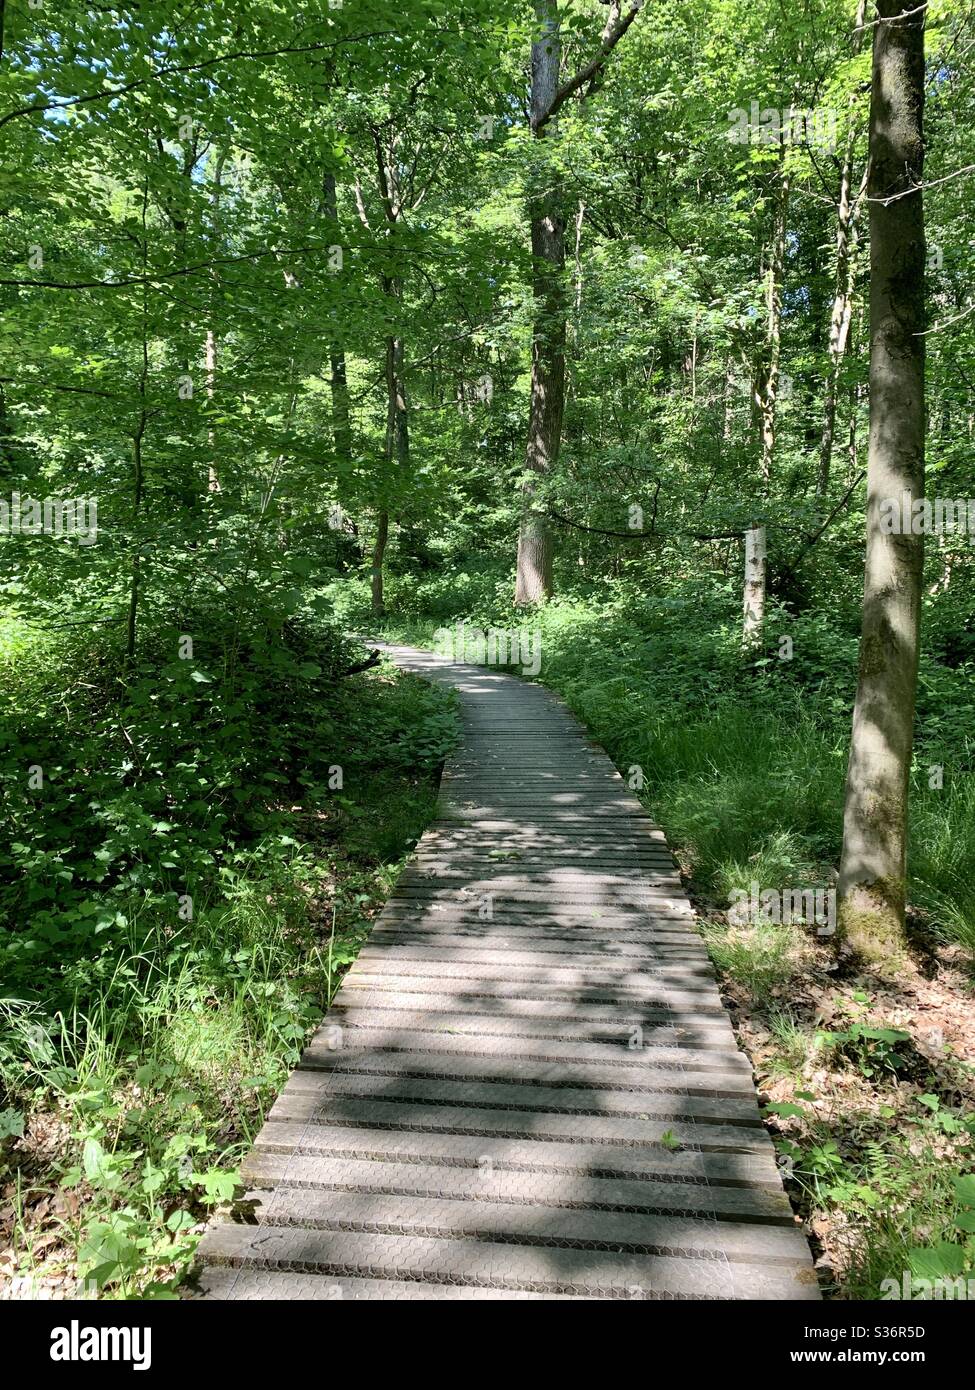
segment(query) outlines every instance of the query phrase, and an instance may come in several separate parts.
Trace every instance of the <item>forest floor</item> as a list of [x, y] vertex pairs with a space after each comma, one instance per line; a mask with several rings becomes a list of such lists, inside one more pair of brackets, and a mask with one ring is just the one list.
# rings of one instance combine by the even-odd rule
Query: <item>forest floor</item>
[[739, 1041], [752, 1062], [766, 1119], [780, 1151], [787, 1188], [810, 1239], [825, 1295], [850, 1299], [877, 1298], [885, 1279], [930, 1273], [957, 1276], [967, 1269], [963, 1246], [965, 1206], [954, 1186], [971, 1166], [975, 1105], [975, 1021], [970, 960], [958, 947], [915, 941], [908, 958], [886, 975], [863, 967], [844, 951], [811, 939], [802, 927], [728, 925], [727, 915], [713, 900], [694, 901]]

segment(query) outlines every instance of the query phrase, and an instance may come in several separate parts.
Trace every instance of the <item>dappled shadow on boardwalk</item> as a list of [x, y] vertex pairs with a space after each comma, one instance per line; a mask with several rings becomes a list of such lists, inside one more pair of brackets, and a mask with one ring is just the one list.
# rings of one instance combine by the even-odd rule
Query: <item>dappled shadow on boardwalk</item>
[[343, 1297], [555, 1296], [656, 1298], [815, 1297], [816, 1286], [806, 1245], [794, 1228], [752, 1086], [664, 842], [610, 763], [553, 696], [496, 674], [440, 666], [434, 673], [460, 689], [465, 737], [444, 778], [441, 820], [428, 831], [300, 1065], [275, 1104], [245, 1168], [259, 1220], [213, 1226], [201, 1248], [213, 1297], [316, 1297], [336, 1283]]

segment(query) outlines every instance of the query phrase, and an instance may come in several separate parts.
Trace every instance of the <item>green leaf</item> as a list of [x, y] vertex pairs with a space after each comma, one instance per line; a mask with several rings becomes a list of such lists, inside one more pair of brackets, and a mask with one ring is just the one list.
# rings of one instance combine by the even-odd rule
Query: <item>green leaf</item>
[[975, 1174], [966, 1174], [968, 1175], [956, 1176], [953, 1180], [954, 1190], [957, 1198], [963, 1205], [975, 1207]]
[[965, 1250], [962, 1246], [943, 1242], [931, 1247], [912, 1248], [908, 1254], [908, 1264], [911, 1272], [920, 1278], [932, 1279], [957, 1277], [964, 1272], [966, 1260]]
[[0, 1141], [13, 1137], [21, 1137], [24, 1132], [24, 1117], [23, 1113], [11, 1107], [0, 1111]]
[[233, 1196], [235, 1190], [240, 1183], [240, 1176], [237, 1170], [227, 1172], [214, 1168], [201, 1173], [192, 1173], [191, 1181], [203, 1187], [206, 1195], [205, 1200], [210, 1203], [229, 1201]]

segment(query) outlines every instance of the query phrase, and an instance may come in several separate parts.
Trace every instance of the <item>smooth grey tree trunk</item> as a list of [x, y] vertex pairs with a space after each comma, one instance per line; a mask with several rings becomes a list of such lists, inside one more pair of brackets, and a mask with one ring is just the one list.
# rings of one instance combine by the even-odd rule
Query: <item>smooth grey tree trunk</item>
[[753, 400], [758, 418], [760, 446], [759, 469], [763, 490], [767, 493], [770, 488], [777, 429], [777, 406], [780, 378], [782, 298], [791, 180], [786, 166], [784, 146], [780, 146], [777, 182], [766, 282], [766, 335], [760, 354], [753, 392]]
[[[523, 490], [523, 508], [518, 545], [515, 603], [522, 605], [540, 604], [552, 595], [554, 539], [545, 513], [536, 505], [537, 483], [556, 467], [560, 449], [565, 389], [565, 354], [567, 309], [564, 279], [565, 255], [563, 189], [553, 160], [539, 160], [530, 199], [532, 265], [533, 322], [530, 398], [526, 467], [530, 477]], [[561, 50], [558, 9], [555, 0], [536, 0], [535, 13], [542, 32], [531, 48], [531, 121], [533, 137], [540, 142], [553, 137], [553, 127], [545, 121], [557, 95]]]
[[924, 534], [885, 534], [881, 506], [888, 499], [921, 499], [924, 492], [925, 245], [922, 202], [924, 71], [924, 12], [911, 0], [878, 0], [874, 36], [870, 136], [871, 172], [869, 186], [871, 262], [870, 319], [870, 410], [865, 584], [859, 671], [845, 799], [843, 844], [838, 885], [838, 928], [867, 959], [886, 959], [905, 943], [908, 798], [918, 661]]

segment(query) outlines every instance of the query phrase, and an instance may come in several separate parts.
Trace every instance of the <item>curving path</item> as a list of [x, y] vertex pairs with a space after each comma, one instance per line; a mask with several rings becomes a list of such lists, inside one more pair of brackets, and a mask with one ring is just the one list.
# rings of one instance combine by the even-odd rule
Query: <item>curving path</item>
[[751, 1071], [737, 1044], [665, 840], [605, 755], [551, 692], [484, 667], [449, 665], [429, 653], [389, 646], [397, 664], [458, 688], [463, 744], [444, 774], [440, 816], [424, 836], [311, 1044], [273, 1107], [243, 1168], [250, 1190], [236, 1220], [212, 1224], [200, 1248], [202, 1296], [220, 1299], [637, 1298], [660, 1299], [817, 1299], [819, 1295], [809, 1249], [794, 1221], [758, 1111]]

